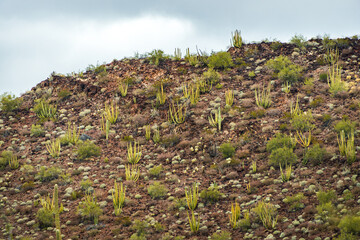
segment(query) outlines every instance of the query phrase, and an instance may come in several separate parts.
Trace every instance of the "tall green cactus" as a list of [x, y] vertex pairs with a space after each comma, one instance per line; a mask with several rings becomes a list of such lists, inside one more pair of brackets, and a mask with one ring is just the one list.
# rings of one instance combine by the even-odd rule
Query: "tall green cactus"
[[61, 240], [61, 233], [59, 229], [56, 229], [56, 240]]
[[60, 221], [60, 212], [58, 200], [58, 185], [56, 184], [55, 183], [53, 197], [54, 201], [55, 209], [54, 207], [55, 217], [56, 235], [56, 239], [59, 240], [61, 240], [61, 236]]
[[218, 127], [218, 130], [221, 131], [221, 124], [224, 119], [224, 118], [221, 117], [221, 110], [219, 106], [218, 111], [219, 112], [215, 112], [215, 119], [210, 113], [209, 121], [210, 125], [214, 127]]

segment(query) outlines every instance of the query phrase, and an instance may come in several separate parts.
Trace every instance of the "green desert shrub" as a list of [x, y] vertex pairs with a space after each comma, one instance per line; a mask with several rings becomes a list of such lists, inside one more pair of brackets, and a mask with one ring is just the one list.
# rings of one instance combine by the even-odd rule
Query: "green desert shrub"
[[154, 177], [158, 177], [163, 170], [163, 169], [162, 165], [157, 165], [159, 166], [155, 166], [150, 169], [149, 168], [149, 172], [150, 176]]
[[344, 131], [344, 132], [346, 136], [350, 135], [351, 132], [355, 130], [355, 123], [350, 121], [351, 120], [344, 119], [340, 121], [335, 124], [334, 128], [337, 133]]
[[166, 56], [162, 50], [158, 49], [154, 49], [153, 51], [148, 54], [149, 56], [150, 63], [155, 65], [157, 66], [167, 59], [169, 57], [167, 56]]
[[329, 114], [324, 114], [321, 118], [322, 121], [325, 125], [329, 124], [332, 119], [331, 115]]
[[316, 193], [317, 198], [319, 202], [319, 204], [316, 208], [318, 212], [322, 217], [324, 219], [326, 219], [328, 216], [329, 215], [334, 213], [335, 212], [335, 208], [333, 204], [333, 201], [336, 200], [336, 194], [334, 190], [322, 191], [321, 189], [320, 191]]
[[5, 113], [10, 113], [14, 111], [20, 107], [23, 101], [22, 98], [16, 98], [15, 95], [7, 94], [9, 93], [5, 93], [0, 96], [0, 104], [1, 110]]
[[84, 160], [91, 157], [95, 157], [100, 156], [101, 152], [101, 148], [91, 141], [89, 140], [87, 140], [84, 142], [78, 147], [77, 152], [77, 156], [79, 160]]
[[62, 173], [62, 169], [58, 167], [55, 166], [51, 167], [41, 166], [39, 171], [37, 175], [37, 178], [42, 182], [47, 182], [58, 178]]
[[235, 149], [231, 143], [224, 143], [220, 145], [219, 150], [222, 154], [224, 158], [230, 158], [234, 155], [235, 151]]
[[45, 132], [41, 125], [34, 125], [34, 123], [31, 127], [31, 136], [40, 137], [41, 137], [45, 136]]
[[216, 53], [211, 55], [208, 59], [208, 65], [210, 68], [219, 69], [225, 69], [234, 65], [231, 57], [230, 53], [223, 51]]
[[132, 230], [136, 232], [129, 238], [132, 240], [145, 240], [147, 239], [146, 236], [148, 234], [148, 230], [150, 227], [149, 223], [146, 221], [141, 221], [136, 219], [132, 224], [131, 229]]
[[320, 191], [316, 193], [319, 203], [319, 205], [321, 205], [325, 204], [330, 203], [336, 199], [336, 194], [334, 190], [322, 191], [321, 189]]
[[335, 40], [336, 44], [336, 45], [338, 49], [344, 49], [349, 47], [350, 43], [348, 39], [340, 38], [339, 38]]
[[71, 94], [71, 93], [70, 91], [66, 89], [62, 89], [58, 94], [58, 97], [63, 100], [67, 99]]
[[82, 216], [94, 221], [94, 224], [97, 224], [99, 216], [102, 215], [103, 212], [98, 204], [95, 196], [91, 195], [86, 195], [83, 201], [79, 203], [78, 209], [78, 213]]
[[274, 41], [276, 42], [271, 43], [270, 47], [273, 51], [277, 51], [278, 50], [282, 47], [282, 43], [278, 41]]
[[301, 79], [302, 73], [301, 75], [302, 69], [300, 66], [292, 64], [280, 70], [278, 74], [278, 78], [283, 82], [293, 83], [298, 81]]
[[294, 115], [291, 120], [291, 122], [292, 126], [295, 130], [304, 132], [307, 131], [311, 130], [316, 126], [313, 124], [314, 120], [311, 111], [307, 111], [309, 112], [302, 112], [299, 114]]
[[290, 165], [297, 161], [297, 157], [293, 152], [293, 148], [283, 147], [272, 151], [272, 152], [269, 158], [269, 164], [275, 167], [277, 167], [281, 166], [281, 168], [285, 169], [285, 167]]
[[217, 233], [219, 232], [216, 232], [212, 235], [210, 239], [213, 240], [232, 240], [231, 233], [227, 231], [220, 231], [222, 232]]
[[289, 205], [289, 211], [295, 211], [304, 208], [305, 206], [303, 202], [305, 197], [304, 197], [303, 193], [299, 193], [292, 196], [288, 196], [282, 201], [285, 203]]
[[297, 65], [292, 63], [290, 59], [289, 59], [285, 56], [278, 56], [277, 58], [271, 59], [267, 61], [266, 66], [273, 70], [276, 75], [277, 73], [277, 75], [282, 82], [286, 82], [290, 83], [297, 82], [301, 77], [302, 68], [301, 67]]
[[154, 182], [154, 183], [150, 185], [147, 189], [149, 194], [152, 198], [153, 199], [159, 199], [165, 197], [168, 191], [168, 189], [163, 185], [159, 182]]
[[351, 233], [347, 233], [343, 231], [341, 231], [340, 237], [339, 235], [336, 239], [335, 237], [334, 240], [358, 240], [359, 238], [359, 237], [354, 235]]
[[322, 148], [321, 148], [319, 144], [315, 144], [315, 145], [309, 148], [305, 155], [303, 159], [303, 164], [307, 164], [309, 162], [313, 165], [317, 165], [323, 162], [324, 159], [326, 154], [326, 150]]
[[334, 40], [330, 39], [330, 36], [326, 34], [325, 34], [322, 39], [322, 41], [323, 47], [327, 50], [334, 49], [336, 45], [336, 42]]
[[265, 116], [265, 110], [263, 109], [258, 109], [250, 112], [250, 116], [255, 119], [260, 118], [264, 116]]
[[14, 156], [13, 152], [11, 151], [5, 150], [1, 153], [0, 158], [0, 169], [4, 169], [9, 163]]
[[268, 152], [271, 152], [275, 150], [280, 148], [287, 147], [292, 149], [295, 147], [296, 143], [295, 139], [285, 134], [278, 133], [275, 137], [268, 141], [266, 148]]
[[57, 107], [50, 104], [46, 101], [42, 99], [38, 100], [36, 100], [37, 104], [34, 106], [33, 110], [37, 115], [40, 119], [42, 121], [49, 119], [53, 120], [57, 118], [56, 117]]
[[96, 66], [91, 64], [86, 68], [86, 71], [92, 71], [96, 74], [100, 74], [101, 73], [106, 72], [106, 67], [103, 63], [102, 65], [97, 64]]
[[273, 59], [268, 60], [266, 64], [266, 66], [272, 70], [276, 73], [280, 72], [283, 69], [288, 66], [292, 64], [291, 60], [288, 57], [281, 55]]
[[210, 69], [208, 70], [202, 74], [202, 80], [203, 80], [213, 85], [218, 83], [221, 77], [220, 72], [219, 74], [216, 70], [212, 69]]
[[209, 188], [201, 191], [199, 195], [202, 200], [206, 202], [210, 202], [213, 203], [217, 202], [220, 198], [221, 196], [222, 198], [222, 193], [220, 192], [216, 183], [213, 183]]
[[306, 39], [303, 35], [299, 34], [301, 35], [297, 35], [293, 36], [290, 40], [290, 43], [296, 45], [299, 49], [304, 50], [306, 47]]
[[93, 183], [91, 180], [87, 179], [86, 180], [82, 180], [80, 183], [81, 189], [85, 192], [89, 192], [89, 188], [92, 187]]
[[344, 232], [359, 235], [360, 235], [360, 216], [355, 216], [347, 215], [349, 216], [344, 216], [340, 221], [339, 225], [337, 226]]
[[54, 215], [53, 211], [44, 208], [40, 208], [37, 213], [36, 216], [37, 219], [41, 228], [45, 228], [54, 226], [55, 221], [54, 220]]

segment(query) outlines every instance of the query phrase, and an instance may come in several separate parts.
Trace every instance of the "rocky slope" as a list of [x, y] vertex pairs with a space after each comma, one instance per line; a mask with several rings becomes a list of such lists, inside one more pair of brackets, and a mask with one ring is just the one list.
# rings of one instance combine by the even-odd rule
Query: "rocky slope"
[[[162, 239], [227, 239], [226, 232], [234, 239], [330, 239], [340, 236], [344, 239], [358, 239], [360, 232], [356, 216], [347, 222], [347, 217], [360, 214], [359, 152], [359, 130], [360, 54], [360, 40], [344, 39], [336, 42], [340, 54], [337, 62], [341, 67], [341, 80], [347, 83], [347, 90], [331, 94], [326, 75], [330, 69], [327, 56], [336, 56], [336, 51], [327, 51], [322, 39], [311, 39], [304, 47], [291, 44], [269, 43], [245, 44], [240, 48], [231, 47], [228, 51], [234, 64], [224, 69], [215, 65], [215, 80], [208, 79], [209, 67], [200, 61], [206, 56], [195, 57], [193, 65], [184, 59], [158, 58], [159, 62], [150, 58], [115, 60], [108, 64], [90, 68], [84, 73], [68, 75], [54, 74], [23, 95], [21, 106], [11, 112], [0, 111], [0, 152], [11, 151], [19, 160], [19, 168], [4, 165], [0, 172], [0, 200], [1, 226], [0, 239], [8, 239], [10, 232], [15, 238], [40, 239], [55, 238], [55, 224], [47, 226], [39, 221], [40, 200], [52, 195], [55, 183], [59, 185], [59, 198], [64, 208], [60, 215], [61, 233], [65, 239]], [[298, 135], [310, 136], [310, 147], [302, 147], [300, 139], [292, 148], [295, 156], [290, 179], [283, 182], [278, 164], [271, 164], [268, 144], [279, 132], [291, 136], [294, 144]], [[84, 157], [77, 151], [83, 143], [69, 144], [63, 140], [59, 156], [52, 157], [45, 146], [68, 133], [69, 125], [74, 126], [81, 140], [89, 139], [101, 148], [99, 155]], [[278, 74], [266, 62], [279, 56], [287, 56], [292, 63], [302, 68], [298, 81], [292, 83], [288, 90]], [[340, 154], [338, 146], [341, 124], [354, 128], [355, 159], [351, 160]], [[141, 147], [141, 155], [138, 165], [141, 174], [137, 181], [128, 180], [124, 171], [128, 165], [128, 148], [135, 140]], [[191, 232], [188, 217], [192, 215], [186, 203], [185, 190], [191, 188], [196, 182], [200, 196], [194, 213], [200, 224], [197, 233]], [[97, 224], [90, 218], [79, 214], [78, 207], [88, 194], [95, 197], [101, 212]], [[115, 180], [126, 188], [124, 205], [120, 214], [115, 215], [112, 195]], [[195, 86], [200, 80], [206, 83], [196, 105], [184, 96], [184, 86]], [[101, 124], [105, 106], [118, 111], [118, 119], [109, 125], [108, 140]], [[255, 95], [270, 83], [271, 106], [267, 108], [257, 106]], [[273, 226], [266, 226], [259, 217], [255, 208], [264, 202], [272, 211]], [[183, 106], [184, 123], [169, 122], [169, 108], [173, 106]], [[41, 101], [57, 108], [54, 119], [41, 117], [37, 110]], [[236, 201], [240, 206], [240, 215], [235, 228], [230, 225], [231, 207]], [[306, 163], [306, 153], [317, 144], [323, 149], [321, 157], [313, 157]], [[310, 126], [298, 127], [291, 110], [298, 98], [300, 121]], [[214, 115], [221, 110], [221, 129], [209, 124], [209, 117]], [[226, 93], [231, 89], [234, 97], [232, 106], [226, 106]], [[122, 96], [119, 86], [129, 84], [126, 96]], [[161, 88], [166, 96], [164, 104], [160, 104]], [[145, 137], [146, 126], [151, 128], [150, 140]], [[310, 120], [300, 113], [311, 112]], [[288, 198], [292, 196], [298, 196], [294, 201]], [[328, 196], [321, 200], [321, 193]], [[216, 232], [223, 237], [216, 238]], [[54, 167], [51, 172], [43, 172]], [[96, 148], [91, 146], [88, 152]]]

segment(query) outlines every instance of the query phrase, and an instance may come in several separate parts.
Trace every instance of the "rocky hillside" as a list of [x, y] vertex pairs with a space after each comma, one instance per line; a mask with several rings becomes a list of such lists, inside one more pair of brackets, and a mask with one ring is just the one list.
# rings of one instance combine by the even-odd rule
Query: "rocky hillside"
[[0, 239], [101, 239], [224, 239], [360, 239], [360, 141], [359, 137], [360, 89], [360, 41], [356, 38], [303, 40], [296, 37], [292, 43], [266, 42], [251, 44], [235, 44], [227, 52], [187, 54], [183, 58], [177, 50], [173, 56], [167, 56], [159, 49], [138, 58], [118, 60], [100, 66], [89, 66], [86, 71], [65, 76], [55, 73], [19, 98], [3, 95], [0, 116], [0, 224]]

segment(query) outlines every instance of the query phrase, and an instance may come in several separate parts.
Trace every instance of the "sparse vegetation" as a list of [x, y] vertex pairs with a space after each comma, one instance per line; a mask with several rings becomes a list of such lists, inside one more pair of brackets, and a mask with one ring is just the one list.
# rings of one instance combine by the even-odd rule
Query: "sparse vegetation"
[[[358, 39], [327, 39], [314, 39], [284, 44], [266, 39], [259, 43], [244, 43], [210, 56], [198, 49], [196, 55], [188, 51], [183, 60], [179, 49], [167, 60], [168, 56], [160, 52], [117, 60], [92, 67], [87, 71], [63, 75], [54, 73], [42, 83], [17, 98], [11, 96], [8, 109], [0, 109], [0, 208], [2, 212], [0, 238], [45, 239], [164, 239], [306, 239], [311, 238], [351, 240], [359, 238], [359, 134], [359, 76], [357, 66]], [[347, 85], [347, 90], [330, 92], [327, 83], [333, 75]], [[65, 214], [55, 210], [57, 206], [64, 209]], [[229, 59], [223, 64], [221, 59]]]
[[299, 66], [294, 64], [285, 56], [280, 56], [273, 59], [269, 60], [266, 65], [271, 69], [273, 70], [275, 74], [277, 74], [278, 78], [283, 82], [293, 83], [299, 81], [302, 75], [301, 73], [303, 69]]
[[299, 193], [292, 196], [288, 196], [282, 201], [285, 203], [289, 205], [289, 211], [296, 211], [301, 209], [305, 207], [304, 203], [302, 202], [306, 199], [305, 198], [303, 193]]
[[98, 224], [99, 216], [101, 216], [103, 212], [100, 207], [96, 199], [96, 197], [91, 194], [87, 194], [86, 196], [85, 194], [84, 200], [79, 203], [78, 209], [78, 213], [82, 216], [87, 218], [94, 222], [95, 226], [96, 225]]
[[130, 143], [128, 143], [127, 152], [128, 162], [132, 164], [137, 164], [141, 158], [142, 154], [142, 150], [138, 142], [134, 142], [134, 144]]
[[290, 165], [296, 162], [297, 160], [297, 156], [294, 154], [292, 149], [287, 147], [283, 147], [272, 151], [271, 155], [269, 157], [269, 164], [275, 167], [281, 166], [282, 168], [286, 168], [286, 166]]
[[118, 118], [119, 113], [117, 104], [114, 105], [114, 101], [113, 103], [112, 101], [110, 105], [106, 104], [105, 105], [105, 109], [103, 113], [105, 120], [109, 121], [111, 124], [115, 124]]
[[85, 160], [91, 157], [95, 157], [100, 156], [101, 152], [101, 148], [98, 146], [93, 142], [89, 140], [86, 140], [86, 141], [79, 145], [77, 149], [77, 158], [80, 160]]
[[194, 211], [197, 206], [198, 198], [198, 188], [196, 183], [194, 183], [192, 189], [185, 189], [185, 193], [187, 204], [190, 210]]
[[241, 36], [241, 32], [237, 30], [235, 30], [235, 32], [230, 35], [232, 35], [231, 38], [230, 42], [233, 47], [237, 48], [241, 48], [243, 43], [242, 37]]
[[266, 109], [266, 108], [270, 107], [271, 103], [272, 103], [270, 95], [271, 85], [269, 82], [267, 89], [263, 88], [262, 92], [260, 92], [260, 89], [256, 90], [255, 91], [255, 98], [257, 106], [262, 107]]
[[326, 154], [326, 150], [322, 148], [321, 148], [319, 144], [315, 144], [315, 145], [308, 149], [303, 159], [303, 163], [304, 165], [308, 163], [312, 164], [313, 165], [317, 165], [323, 162], [324, 159]]
[[165, 197], [168, 191], [168, 189], [163, 185], [159, 182], [155, 182], [147, 188], [149, 194], [153, 199], [157, 199]]
[[48, 167], [42, 166], [39, 171], [37, 175], [37, 178], [42, 182], [46, 182], [50, 181], [54, 179], [57, 179], [62, 173], [62, 169], [58, 167], [55, 166], [47, 168]]
[[276, 208], [270, 203], [266, 203], [262, 201], [260, 201], [256, 206], [256, 207], [252, 209], [256, 214], [259, 218], [263, 224], [265, 228], [269, 229], [273, 229], [275, 228], [277, 224], [278, 216], [276, 210]]
[[153, 51], [148, 54], [149, 56], [150, 63], [155, 65], [157, 66], [164, 62], [168, 57], [169, 56], [166, 56], [162, 50], [158, 49], [154, 49]]
[[212, 55], [208, 58], [208, 65], [210, 68], [219, 69], [225, 69], [233, 66], [233, 62], [230, 53], [226, 52], [219, 52]]
[[1, 95], [0, 96], [0, 109], [7, 114], [11, 113], [18, 109], [21, 105], [23, 101], [22, 98], [16, 98], [15, 95], [7, 94], [9, 93], [5, 93]]
[[45, 136], [45, 132], [41, 125], [34, 125], [34, 123], [31, 127], [31, 136], [37, 137], [41, 137]]
[[218, 189], [218, 185], [215, 183], [213, 183], [209, 188], [201, 191], [199, 196], [200, 196], [201, 200], [202, 199], [206, 202], [214, 203], [218, 201], [222, 195]]
[[123, 183], [117, 184], [115, 180], [114, 187], [114, 192], [112, 192], [113, 205], [115, 210], [115, 215], [120, 215], [122, 211], [122, 207], [124, 206], [125, 198], [125, 191], [126, 193], [124, 186], [123, 188]]
[[292, 149], [295, 147], [296, 143], [295, 139], [285, 134], [278, 134], [273, 138], [266, 144], [266, 148], [268, 152], [271, 152], [277, 149], [285, 147]]
[[200, 218], [199, 214], [197, 219], [196, 220], [193, 210], [191, 213], [191, 217], [190, 217], [188, 212], [187, 211], [188, 216], [188, 220], [190, 225], [191, 232], [195, 233], [198, 232], [200, 224]]
[[230, 158], [234, 155], [235, 151], [235, 149], [231, 143], [224, 143], [220, 146], [219, 150], [222, 154], [224, 158]]
[[41, 99], [40, 99], [34, 107], [33, 110], [37, 115], [40, 119], [41, 121], [45, 121], [49, 119], [52, 120], [56, 120], [57, 107], [55, 107], [47, 102]]

